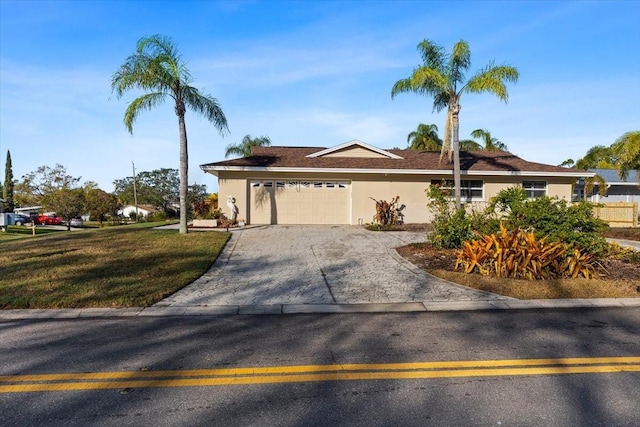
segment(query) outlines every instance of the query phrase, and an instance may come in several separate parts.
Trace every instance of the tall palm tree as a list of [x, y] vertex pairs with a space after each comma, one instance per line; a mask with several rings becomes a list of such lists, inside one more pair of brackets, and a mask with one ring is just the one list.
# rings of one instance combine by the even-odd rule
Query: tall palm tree
[[442, 141], [438, 135], [438, 127], [434, 124], [427, 125], [422, 123], [420, 123], [415, 131], [410, 132], [407, 137], [408, 148], [414, 150], [422, 150], [435, 151], [441, 149]]
[[627, 177], [629, 170], [636, 169], [640, 169], [640, 131], [632, 131], [624, 134], [620, 137], [611, 145], [611, 149], [617, 160], [616, 168], [619, 176], [623, 179]]
[[484, 146], [481, 148], [486, 151], [507, 151], [507, 145], [497, 139], [492, 137], [491, 133], [486, 129], [477, 129], [471, 132], [471, 136], [478, 139], [482, 140]]
[[459, 151], [459, 123], [460, 99], [463, 93], [480, 93], [487, 92], [492, 93], [505, 102], [509, 101], [505, 82], [516, 82], [519, 76], [517, 69], [510, 66], [497, 66], [492, 62], [467, 80], [464, 76], [471, 64], [469, 47], [466, 41], [461, 40], [454, 44], [451, 54], [447, 54], [442, 47], [426, 39], [417, 46], [422, 56], [423, 64], [414, 69], [413, 73], [407, 78], [399, 80], [395, 83], [391, 91], [392, 100], [398, 93], [411, 92], [427, 95], [433, 98], [433, 109], [438, 112], [447, 107], [447, 116], [441, 158], [448, 153], [449, 161], [453, 160], [454, 172], [455, 202], [457, 208], [461, 208], [461, 194], [460, 189], [461, 177]]
[[271, 141], [268, 136], [264, 136], [253, 138], [248, 134], [243, 137], [241, 143], [237, 144], [231, 144], [226, 147], [225, 157], [229, 157], [231, 155], [236, 155], [244, 157], [249, 157], [251, 154], [252, 147], [271, 146]]
[[129, 132], [133, 134], [133, 124], [140, 112], [144, 110], [149, 110], [165, 101], [169, 98], [173, 99], [175, 112], [178, 118], [180, 145], [180, 234], [187, 234], [188, 153], [185, 114], [188, 107], [214, 124], [222, 136], [228, 131], [227, 120], [217, 100], [210, 95], [202, 93], [191, 85], [192, 81], [191, 75], [172, 40], [165, 36], [153, 35], [138, 40], [136, 52], [128, 57], [125, 62], [112, 77], [111, 83], [112, 89], [119, 99], [126, 92], [136, 89], [146, 93], [132, 101], [126, 109], [124, 122]]

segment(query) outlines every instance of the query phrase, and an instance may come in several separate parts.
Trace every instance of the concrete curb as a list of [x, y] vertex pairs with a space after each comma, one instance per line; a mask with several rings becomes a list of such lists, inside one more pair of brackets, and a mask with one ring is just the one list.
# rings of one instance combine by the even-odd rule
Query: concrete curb
[[0, 310], [0, 321], [15, 320], [114, 318], [147, 317], [257, 315], [298, 314], [372, 313], [442, 312], [524, 309], [554, 309], [632, 307], [640, 307], [640, 298], [603, 298], [599, 299], [508, 300], [475, 301], [459, 302], [384, 303], [337, 305], [339, 304], [287, 304], [240, 306], [183, 306], [132, 308], [115, 309], [110, 308], [62, 309], [30, 309]]

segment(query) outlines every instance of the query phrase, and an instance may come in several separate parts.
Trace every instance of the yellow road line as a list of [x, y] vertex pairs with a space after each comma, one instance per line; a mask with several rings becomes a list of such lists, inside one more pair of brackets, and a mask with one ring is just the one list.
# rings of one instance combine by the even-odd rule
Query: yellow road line
[[471, 377], [492, 376], [513, 376], [609, 373], [630, 372], [640, 372], [640, 365], [597, 365], [595, 366], [568, 366], [486, 369], [466, 369], [423, 371], [349, 372], [329, 372], [312, 374], [290, 375], [277, 375], [179, 379], [143, 380], [99, 382], [80, 382], [4, 385], [0, 386], [0, 393], [88, 390], [128, 388], [189, 387], [253, 384], [332, 381], [416, 379]]
[[0, 376], [0, 382], [23, 382], [46, 381], [123, 379], [150, 378], [221, 376], [266, 375], [301, 373], [337, 372], [360, 371], [387, 371], [431, 369], [470, 368], [537, 366], [562, 366], [608, 364], [633, 364], [640, 363], [640, 357], [597, 357], [589, 358], [524, 359], [500, 360], [449, 361], [373, 364], [349, 364], [315, 365], [235, 368], [187, 370], [144, 371], [102, 372], [14, 375], [6, 375]]

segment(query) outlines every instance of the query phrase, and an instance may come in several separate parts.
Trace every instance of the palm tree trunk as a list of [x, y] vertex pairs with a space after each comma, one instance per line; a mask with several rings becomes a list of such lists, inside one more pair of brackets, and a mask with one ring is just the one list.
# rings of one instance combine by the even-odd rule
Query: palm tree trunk
[[179, 164], [180, 172], [180, 215], [179, 234], [188, 234], [187, 221], [187, 202], [188, 180], [188, 161], [187, 138], [185, 119], [183, 111], [182, 114], [178, 114], [179, 123], [180, 145], [180, 166]]
[[460, 164], [459, 141], [459, 116], [460, 106], [456, 99], [452, 107], [452, 145], [454, 168], [454, 185], [455, 205], [456, 209], [461, 209], [461, 169]]

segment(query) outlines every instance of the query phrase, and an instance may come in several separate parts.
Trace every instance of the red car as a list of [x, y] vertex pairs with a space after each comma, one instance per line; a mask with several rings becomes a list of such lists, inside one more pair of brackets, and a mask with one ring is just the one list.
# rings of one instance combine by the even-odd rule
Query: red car
[[59, 217], [54, 214], [42, 214], [44, 215], [39, 215], [37, 222], [38, 224], [45, 225], [62, 225], [63, 221], [64, 220], [60, 217]]

